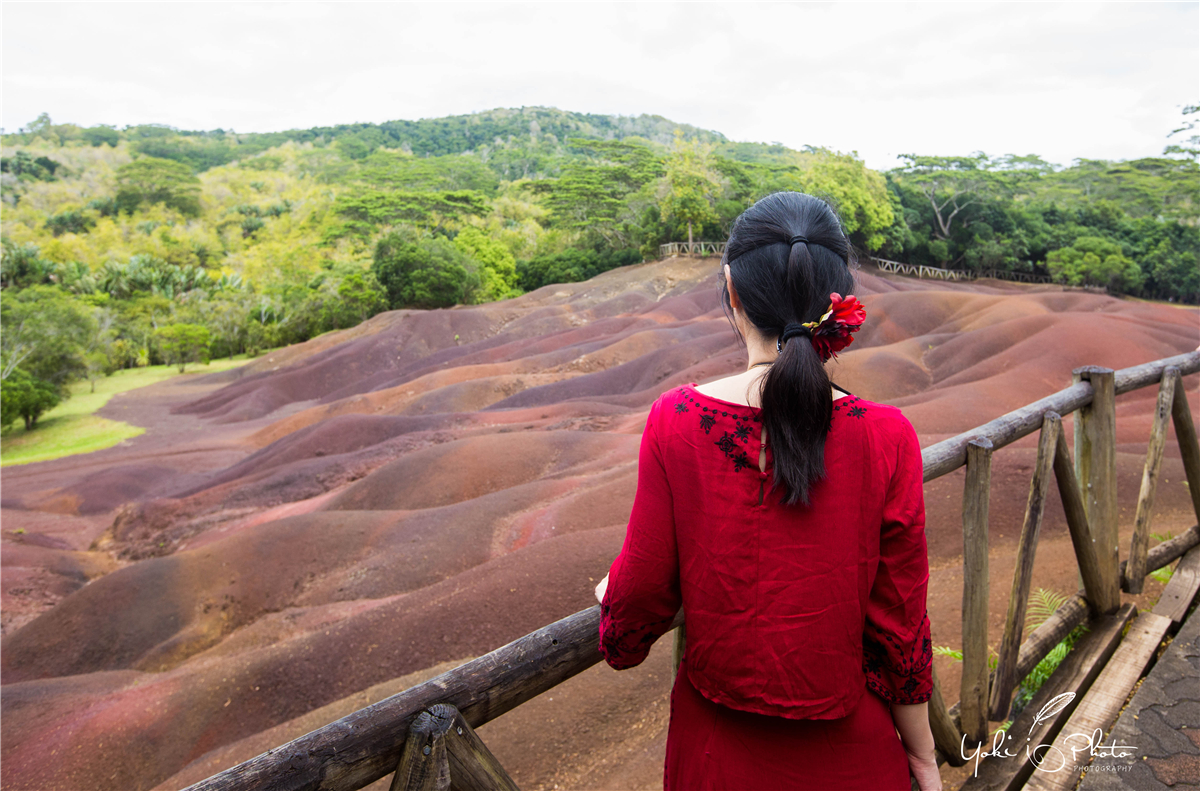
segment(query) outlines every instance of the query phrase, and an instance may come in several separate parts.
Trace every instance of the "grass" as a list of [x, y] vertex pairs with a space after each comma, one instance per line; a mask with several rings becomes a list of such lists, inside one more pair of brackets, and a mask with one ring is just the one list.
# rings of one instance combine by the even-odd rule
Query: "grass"
[[[96, 381], [94, 394], [88, 381], [78, 382], [70, 385], [71, 397], [42, 416], [33, 431], [26, 431], [20, 420], [0, 435], [0, 467], [4, 467], [49, 460], [101, 450], [143, 433], [145, 429], [122, 422], [111, 420], [94, 415], [114, 394], [139, 388], [180, 375], [176, 366], [150, 366], [143, 368], [122, 370]], [[242, 354], [232, 360], [225, 359], [191, 367], [184, 375], [219, 372], [245, 364], [249, 360]]]

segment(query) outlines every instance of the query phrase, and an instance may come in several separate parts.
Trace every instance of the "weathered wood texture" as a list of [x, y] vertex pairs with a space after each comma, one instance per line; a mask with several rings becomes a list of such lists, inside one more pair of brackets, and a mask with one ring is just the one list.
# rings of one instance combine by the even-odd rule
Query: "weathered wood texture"
[[1053, 411], [1045, 415], [1021, 534], [1019, 539], [1013, 580], [994, 680], [992, 684], [989, 703], [990, 719], [1000, 721], [1007, 718], [1014, 687], [1018, 680], [1015, 675], [1017, 658], [1023, 634], [1037, 544], [1045, 509], [1045, 503], [1053, 473], [1052, 468], [1058, 436], [1061, 430], [1061, 418]]
[[1046, 750], [1036, 750], [1038, 745], [1050, 745], [1118, 646], [1124, 626], [1134, 617], [1137, 608], [1132, 604], [1125, 604], [1113, 615], [1099, 616], [1090, 622], [1088, 631], [1010, 725], [1003, 740], [998, 755], [972, 761], [973, 775], [961, 786], [960, 791], [1018, 791], [1034, 771], [1036, 763], [1029, 758], [1044, 759]]
[[[923, 449], [924, 478], [926, 482], [951, 472], [965, 463], [967, 441], [976, 437], [987, 437], [996, 450], [1038, 430], [1047, 411], [1053, 411], [1064, 416], [1089, 403], [1093, 397], [1090, 383], [1081, 382], [1020, 408], [980, 426]], [[1115, 391], [1117, 395], [1160, 381], [1164, 367], [1176, 367], [1185, 375], [1200, 371], [1200, 352], [1191, 352], [1116, 371], [1115, 376]], [[1200, 476], [1200, 457], [1197, 457], [1197, 472]], [[1200, 502], [1197, 507], [1200, 514]]]
[[[1199, 521], [1200, 519], [1200, 445], [1197, 441], [1197, 435], [1191, 410], [1181, 377], [1178, 381], [1172, 404], [1172, 413], [1176, 437], [1187, 479], [1194, 510]], [[1190, 372], [1182, 366], [1178, 366], [1182, 375]]]
[[940, 754], [938, 757], [939, 763], [948, 762], [953, 766], [960, 766], [965, 763], [960, 750], [961, 733], [950, 717], [941, 688], [936, 668], [933, 668], [932, 697], [928, 704], [929, 721], [937, 750]]
[[[476, 728], [601, 661], [598, 649], [599, 605], [555, 622], [431, 680], [368, 706], [317, 730], [189, 787], [189, 791], [225, 791], [233, 789], [264, 791], [354, 791], [392, 772], [399, 760], [408, 728], [419, 713], [438, 703], [454, 705], [471, 726]], [[684, 623], [681, 609], [670, 628]]]
[[1158, 394], [1141, 484], [1135, 512], [1135, 522], [1127, 568], [1123, 575], [1123, 587], [1132, 594], [1141, 594], [1146, 573], [1146, 564], [1153, 508], [1166, 439], [1168, 423], [1172, 416], [1172, 406], [1179, 377], [1179, 369], [1171, 367], [1164, 370]]
[[518, 787], [498, 760], [462, 716], [453, 706], [432, 706], [432, 710], [444, 709], [442, 716], [451, 716], [453, 723], [446, 735], [447, 752], [449, 760], [452, 791], [519, 791]]
[[677, 675], [679, 666], [686, 649], [686, 626], [682, 624], [673, 630], [672, 649], [672, 680]]
[[415, 719], [409, 729], [402, 755], [390, 786], [390, 791], [449, 791], [451, 787], [450, 770], [445, 736], [453, 722], [453, 714], [449, 717], [439, 716], [438, 711], [423, 711]]
[[1112, 607], [1111, 592], [1104, 588], [1093, 539], [1074, 470], [1074, 465], [1065, 438], [1065, 433], [1060, 423], [1057, 433], [1054, 466], [1056, 480], [1085, 593], [1089, 601], [1096, 603], [1098, 610], [1105, 611]]
[[[1200, 525], [1194, 525], [1181, 535], [1160, 543], [1149, 550], [1147, 558], [1147, 573], [1163, 568], [1189, 551], [1200, 543]], [[1122, 562], [1122, 576], [1125, 571], [1125, 562]]]
[[992, 443], [986, 439], [974, 439], [967, 444], [967, 469], [964, 487], [963, 506], [964, 571], [962, 616], [963, 662], [960, 697], [962, 703], [961, 728], [971, 742], [983, 741], [987, 733], [988, 655], [987, 615], [989, 582], [988, 571], [988, 526]]
[[1200, 589], [1200, 549], [1193, 548], [1183, 556], [1153, 609], [1153, 613], [1169, 618], [1176, 624], [1181, 623], [1191, 603]]
[[[1025, 787], [1030, 791], [1066, 791], [1074, 787], [1083, 772], [1069, 770], [1070, 766], [1086, 766], [1093, 758], [1088, 744], [1097, 728], [1104, 734], [1110, 728], [1129, 694], [1141, 676], [1171, 625], [1171, 620], [1153, 613], [1141, 613], [1135, 620], [1113, 654], [1054, 740], [1045, 768], [1033, 773]], [[1068, 767], [1056, 772], [1050, 772], [1052, 757], [1061, 757]]]
[[1094, 366], [1085, 366], [1074, 371], [1077, 382], [1086, 381], [1092, 385], [1093, 395], [1090, 403], [1081, 408], [1075, 422], [1075, 457], [1076, 473], [1093, 538], [1101, 580], [1100, 587], [1105, 596], [1105, 600], [1092, 603], [1100, 612], [1114, 611], [1119, 603], [1120, 583], [1116, 489], [1115, 376], [1113, 370]]

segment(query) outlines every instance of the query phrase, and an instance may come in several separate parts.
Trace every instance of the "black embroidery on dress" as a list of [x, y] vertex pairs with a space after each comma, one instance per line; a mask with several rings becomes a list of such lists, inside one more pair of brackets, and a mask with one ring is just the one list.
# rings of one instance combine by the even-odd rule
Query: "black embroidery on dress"
[[867, 409], [859, 405], [863, 400], [855, 396], [848, 396], [834, 401], [834, 412], [841, 412], [844, 406], [847, 414], [852, 417], [861, 418], [866, 415]]
[[612, 667], [619, 670], [633, 667], [643, 662], [653, 643], [666, 632], [673, 621], [673, 616], [619, 632], [613, 628], [609, 605], [601, 603], [601, 619], [603, 638], [599, 649]]
[[747, 453], [742, 450], [737, 443], [748, 444], [751, 437], [755, 423], [761, 423], [761, 416], [754, 414], [738, 414], [703, 405], [690, 395], [684, 387], [677, 390], [682, 399], [674, 405], [676, 413], [691, 411], [685, 406], [685, 401], [699, 408], [697, 415], [700, 428], [709, 435], [716, 424], [718, 416], [734, 419], [734, 427], [732, 431], [724, 431], [722, 437], [714, 443], [733, 464], [734, 470], [738, 472], [754, 465]]
[[[891, 634], [882, 632], [870, 635], [864, 633], [863, 642], [864, 655], [863, 668], [868, 687], [885, 700], [901, 704], [910, 704], [926, 702], [931, 698], [931, 690], [927, 689], [921, 677], [932, 664], [932, 649], [931, 640], [927, 633], [928, 614], [926, 610], [915, 632], [921, 636], [920, 645], [914, 644], [906, 651]], [[884, 673], [905, 678], [896, 692], [884, 682]], [[896, 665], [889, 661], [889, 655], [895, 657]]]
[[719, 447], [726, 456], [732, 457], [737, 448], [736, 442], [733, 436], [726, 431], [720, 440], [718, 440], [714, 443]]

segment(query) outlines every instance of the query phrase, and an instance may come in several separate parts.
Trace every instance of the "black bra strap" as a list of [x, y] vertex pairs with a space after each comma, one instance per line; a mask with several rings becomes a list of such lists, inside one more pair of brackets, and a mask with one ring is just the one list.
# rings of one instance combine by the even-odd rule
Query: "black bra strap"
[[835, 389], [847, 395], [854, 395], [847, 390], [832, 382], [831, 382], [831, 386]]

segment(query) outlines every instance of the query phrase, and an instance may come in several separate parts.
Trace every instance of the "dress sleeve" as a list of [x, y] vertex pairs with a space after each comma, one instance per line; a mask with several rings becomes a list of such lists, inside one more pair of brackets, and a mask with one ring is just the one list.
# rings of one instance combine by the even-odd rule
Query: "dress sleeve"
[[668, 630], [681, 605], [678, 559], [672, 499], [659, 441], [659, 415], [663, 402], [660, 398], [651, 409], [640, 445], [637, 488], [623, 546], [611, 567], [608, 584], [601, 608], [599, 649], [609, 665], [618, 670], [633, 667], [644, 661], [653, 643]]
[[903, 424], [895, 468], [886, 497], [880, 539], [880, 559], [875, 580], [869, 595], [864, 632], [864, 669], [869, 689], [892, 703], [911, 704], [926, 702], [932, 697], [932, 649], [926, 599], [929, 575], [923, 496], [923, 468], [920, 448], [914, 429], [906, 419], [900, 418]]

